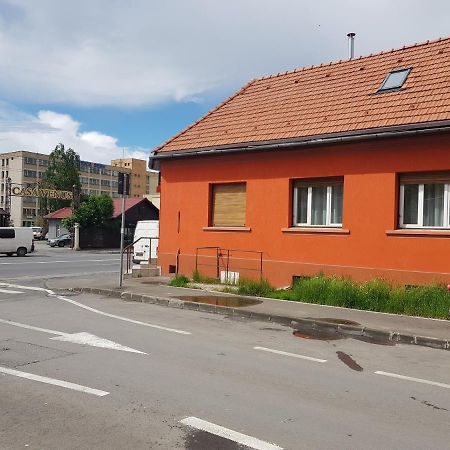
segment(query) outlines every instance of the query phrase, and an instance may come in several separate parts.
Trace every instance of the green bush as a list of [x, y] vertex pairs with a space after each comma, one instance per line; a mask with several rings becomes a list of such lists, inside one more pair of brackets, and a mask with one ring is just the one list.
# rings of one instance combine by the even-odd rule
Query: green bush
[[189, 280], [186, 276], [182, 275], [181, 275], [174, 277], [168, 284], [169, 286], [178, 287], [187, 287]]

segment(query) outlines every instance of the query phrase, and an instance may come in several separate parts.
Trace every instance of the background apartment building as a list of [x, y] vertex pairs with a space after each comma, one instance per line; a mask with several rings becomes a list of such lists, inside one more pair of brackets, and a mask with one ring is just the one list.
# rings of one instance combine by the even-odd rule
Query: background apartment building
[[[48, 155], [44, 154], [25, 151], [18, 151], [0, 154], [0, 208], [6, 208], [6, 180], [10, 176], [12, 185], [35, 186], [44, 179], [48, 166]], [[131, 167], [114, 165], [108, 165], [85, 161], [81, 161], [80, 166], [81, 193], [87, 195], [95, 195], [106, 194], [112, 197], [117, 197], [119, 166], [121, 172], [131, 173]], [[21, 197], [11, 196], [11, 221], [16, 226], [33, 226], [38, 215], [39, 201], [37, 197]], [[140, 184], [137, 180], [142, 180], [143, 189], [132, 191], [132, 196], [143, 197], [147, 192], [147, 186], [150, 190], [150, 184], [146, 184], [146, 172], [139, 172], [140, 177], [133, 177], [131, 185]], [[142, 166], [146, 169], [146, 161], [135, 160], [134, 167]]]

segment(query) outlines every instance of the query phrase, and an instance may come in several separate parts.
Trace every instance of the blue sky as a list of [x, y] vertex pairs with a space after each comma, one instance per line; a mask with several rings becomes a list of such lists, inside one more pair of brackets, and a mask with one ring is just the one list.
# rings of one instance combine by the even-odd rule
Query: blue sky
[[75, 149], [83, 159], [106, 162], [121, 155], [123, 147], [128, 155], [146, 158], [151, 150], [191, 123], [253, 78], [305, 66], [347, 58], [347, 32], [356, 32], [356, 56], [363, 55], [449, 35], [450, 3], [446, 0], [395, 0], [322, 0], [315, 2], [300, 0], [168, 0], [163, 2], [154, 0], [79, 0], [75, 2], [55, 0], [0, 0], [0, 152], [22, 149], [48, 153], [60, 142]]
[[218, 103], [222, 99], [218, 98], [208, 98], [201, 102], [170, 102], [148, 108], [130, 108], [124, 109], [116, 107], [95, 107], [91, 108], [48, 104], [37, 105], [29, 104], [20, 105], [22, 109], [36, 115], [40, 110], [47, 109], [63, 114], [68, 114], [81, 122], [80, 131], [97, 130], [108, 135], [118, 137], [118, 146], [144, 148], [154, 148], [199, 118]]

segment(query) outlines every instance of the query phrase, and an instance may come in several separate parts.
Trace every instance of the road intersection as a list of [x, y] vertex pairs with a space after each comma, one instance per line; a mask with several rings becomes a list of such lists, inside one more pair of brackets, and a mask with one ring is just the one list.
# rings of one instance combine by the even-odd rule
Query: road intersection
[[[227, 450], [251, 448], [259, 449], [402, 448], [448, 448], [450, 403], [450, 363], [447, 351], [405, 346], [385, 346], [350, 340], [328, 341], [302, 339], [294, 336], [288, 327], [134, 302], [94, 295], [66, 293], [48, 288], [45, 277], [19, 280], [0, 276], [0, 393], [3, 414], [0, 420], [0, 448], [65, 449], [85, 448], [116, 449], [130, 448], [217, 449]], [[72, 278], [84, 272], [82, 260], [103, 259], [105, 255], [79, 255], [79, 272], [73, 271]], [[34, 277], [41, 266], [33, 265], [28, 276]], [[65, 252], [57, 261], [71, 257]]]

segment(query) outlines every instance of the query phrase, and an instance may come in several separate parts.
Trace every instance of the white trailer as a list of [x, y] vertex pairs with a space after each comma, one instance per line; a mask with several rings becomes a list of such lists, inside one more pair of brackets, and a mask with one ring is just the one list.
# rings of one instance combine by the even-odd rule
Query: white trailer
[[25, 256], [26, 254], [34, 251], [33, 234], [33, 230], [28, 227], [0, 227], [0, 254], [5, 254], [9, 256], [16, 254], [21, 257]]

